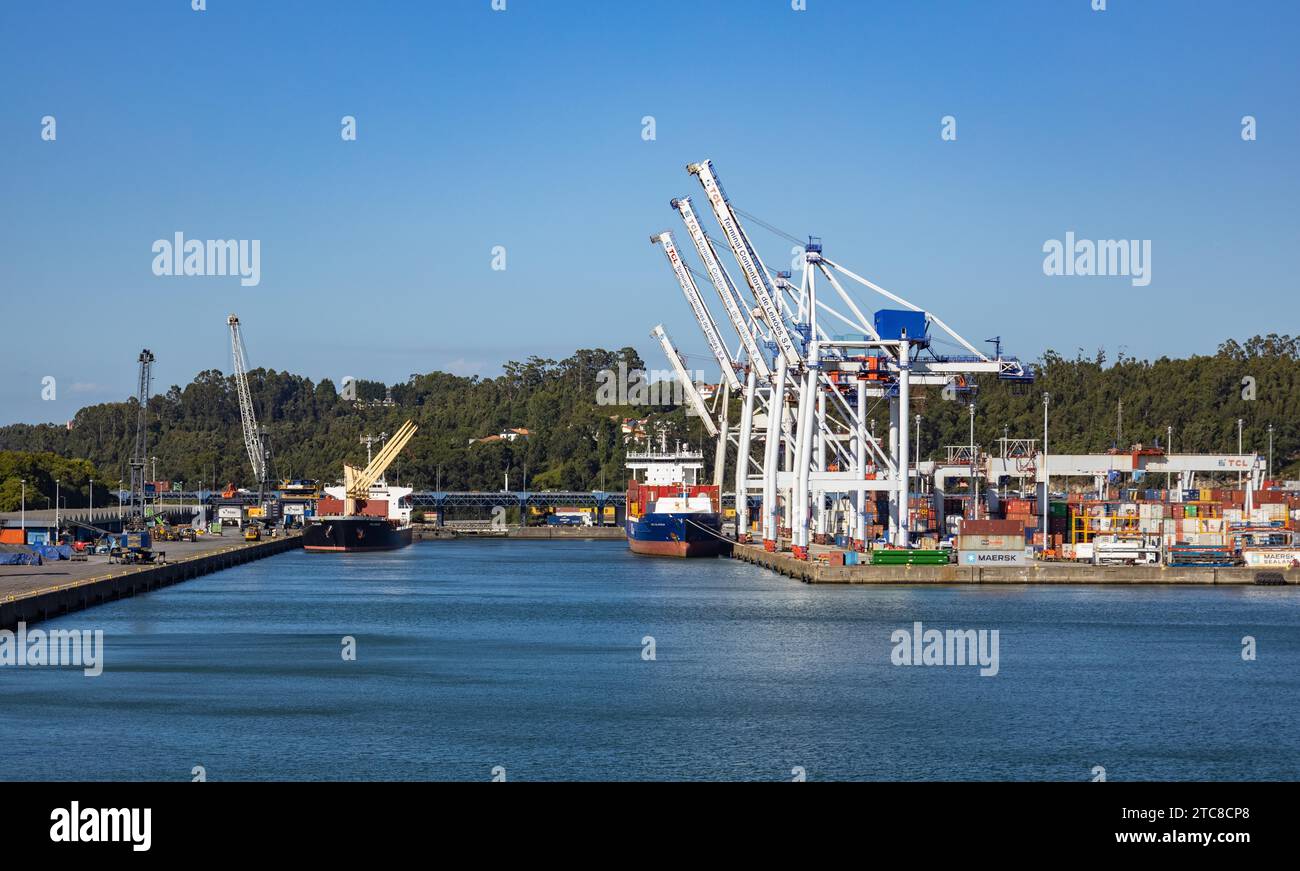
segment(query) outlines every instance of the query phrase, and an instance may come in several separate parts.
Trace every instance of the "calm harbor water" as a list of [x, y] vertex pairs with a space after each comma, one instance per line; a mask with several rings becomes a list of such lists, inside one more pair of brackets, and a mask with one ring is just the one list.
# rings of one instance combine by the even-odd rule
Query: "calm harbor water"
[[[51, 621], [41, 627], [104, 630], [105, 673], [89, 679], [78, 670], [0, 667], [0, 779], [190, 779], [193, 766], [204, 765], [208, 779], [488, 779], [499, 765], [508, 779], [790, 779], [798, 766], [810, 779], [1091, 779], [1093, 766], [1105, 766], [1107, 779], [1300, 779], [1300, 594], [1288, 588], [810, 587], [733, 560], [681, 561], [633, 557], [620, 542], [424, 542], [395, 553], [366, 556], [286, 554]], [[984, 678], [973, 667], [902, 667], [891, 664], [891, 633], [919, 621], [933, 628], [999, 630], [999, 674]], [[356, 638], [357, 661], [341, 658], [343, 636]], [[1257, 661], [1240, 656], [1245, 635], [1256, 638]], [[654, 638], [654, 661], [642, 658], [645, 637]]]

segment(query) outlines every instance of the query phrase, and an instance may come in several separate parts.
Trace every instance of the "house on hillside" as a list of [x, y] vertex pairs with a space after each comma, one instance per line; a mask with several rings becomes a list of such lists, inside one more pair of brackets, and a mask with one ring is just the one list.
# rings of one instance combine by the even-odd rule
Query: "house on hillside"
[[622, 418], [621, 430], [625, 444], [631, 441], [638, 441], [646, 439], [646, 428], [649, 422], [649, 417], [640, 419], [632, 418]]
[[527, 439], [532, 433], [526, 428], [509, 428], [497, 434], [481, 438], [469, 440], [469, 445], [505, 441], [514, 442], [520, 439]]

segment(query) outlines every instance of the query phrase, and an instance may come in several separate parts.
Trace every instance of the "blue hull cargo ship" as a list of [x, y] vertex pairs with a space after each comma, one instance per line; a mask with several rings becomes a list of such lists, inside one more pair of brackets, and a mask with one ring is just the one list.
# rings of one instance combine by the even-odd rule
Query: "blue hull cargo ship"
[[698, 483], [698, 473], [704, 464], [702, 454], [683, 450], [669, 453], [664, 446], [659, 452], [631, 453], [627, 454], [627, 468], [631, 476], [627, 492], [626, 533], [630, 551], [640, 554], [681, 557], [711, 557], [729, 552], [731, 543], [722, 536], [721, 528], [720, 487]]

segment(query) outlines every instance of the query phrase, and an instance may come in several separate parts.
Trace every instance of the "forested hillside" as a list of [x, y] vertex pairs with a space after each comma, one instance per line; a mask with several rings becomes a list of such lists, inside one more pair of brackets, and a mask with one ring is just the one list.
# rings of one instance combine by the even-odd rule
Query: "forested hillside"
[[[604, 481], [613, 488], [623, 485], [621, 418], [638, 410], [596, 404], [597, 374], [622, 362], [631, 370], [643, 365], [633, 348], [620, 351], [583, 350], [562, 361], [539, 359], [506, 363], [502, 376], [486, 379], [461, 377], [439, 372], [413, 376], [390, 388], [375, 382], [357, 382], [355, 401], [342, 398], [332, 381], [315, 382], [291, 373], [257, 369], [250, 372], [250, 387], [258, 418], [271, 444], [275, 476], [316, 478], [331, 482], [340, 478], [343, 461], [365, 465], [366, 449], [359, 437], [394, 432], [408, 416], [421, 427], [388, 476], [419, 487], [455, 489], [500, 489], [509, 469], [512, 488], [521, 485], [525, 468], [532, 488], [589, 489]], [[185, 482], [186, 488], [253, 484], [244, 445], [233, 378], [216, 370], [201, 371], [190, 384], [164, 390], [150, 399], [148, 454], [157, 457], [157, 478]], [[131, 400], [87, 407], [76, 413], [71, 430], [62, 425], [12, 425], [0, 428], [0, 450], [52, 453], [88, 459], [113, 479], [129, 479], [128, 467], [138, 404]], [[527, 428], [529, 438], [470, 445], [470, 440], [494, 435], [508, 428]]]
[[[250, 376], [254, 404], [272, 446], [276, 476], [338, 480], [343, 462], [365, 463], [361, 435], [392, 432], [410, 416], [421, 428], [388, 477], [419, 488], [499, 490], [509, 469], [512, 489], [524, 483], [535, 489], [620, 489], [624, 481], [621, 418], [653, 416], [669, 424], [672, 435], [699, 440], [701, 425], [677, 407], [623, 407], [597, 404], [599, 373], [624, 363], [630, 371], [644, 366], [633, 348], [583, 350], [562, 361], [535, 358], [506, 364], [498, 378], [466, 378], [439, 372], [415, 375], [399, 385], [359, 382], [356, 401], [342, 399], [333, 383], [272, 370], [254, 370]], [[1116, 445], [1118, 402], [1123, 401], [1123, 442], [1165, 443], [1166, 426], [1174, 427], [1174, 450], [1228, 452], [1236, 449], [1237, 418], [1244, 420], [1244, 448], [1267, 451], [1268, 425], [1273, 424], [1277, 476], [1300, 477], [1300, 338], [1272, 335], [1223, 344], [1214, 355], [1148, 361], [1122, 356], [1110, 363], [1102, 352], [1065, 357], [1049, 350], [1037, 364], [1038, 382], [1025, 388], [985, 379], [976, 393], [976, 441], [990, 448], [1000, 435], [1041, 438], [1043, 390], [1051, 392], [1050, 435], [1052, 451], [1099, 452]], [[241, 435], [238, 408], [232, 377], [211, 369], [198, 374], [190, 384], [164, 390], [150, 400], [149, 450], [161, 479], [185, 482], [186, 488], [252, 484]], [[126, 469], [137, 415], [135, 399], [81, 409], [69, 430], [61, 424], [0, 426], [0, 450], [47, 453], [92, 464], [63, 470], [64, 480], [130, 478]], [[937, 390], [919, 397], [922, 457], [941, 456], [943, 446], [969, 442], [967, 395], [946, 402]], [[29, 505], [43, 505], [32, 493], [52, 492], [57, 458], [11, 454], [0, 463], [0, 511], [16, 508], [19, 477], [29, 478]], [[519, 441], [469, 442], [516, 426], [532, 433]], [[879, 434], [886, 432], [887, 406], [881, 401], [873, 410]], [[84, 504], [85, 488], [74, 485], [68, 495]]]
[[[1139, 443], [1166, 446], [1167, 427], [1173, 426], [1173, 451], [1231, 453], [1237, 450], [1237, 420], [1243, 421], [1243, 449], [1268, 454], [1268, 425], [1274, 425], [1274, 477], [1300, 477], [1300, 337], [1273, 335], [1223, 343], [1215, 354], [1176, 359], [1143, 360], [1121, 354], [1111, 363], [1101, 349], [1090, 355], [1080, 350], [1072, 360], [1050, 350], [1034, 365], [1038, 378], [1028, 388], [984, 379], [976, 397], [976, 441], [991, 450], [1006, 426], [1010, 437], [1041, 438], [1043, 422], [1042, 392], [1050, 392], [1049, 447], [1053, 452], [1090, 453]], [[922, 456], [938, 455], [941, 445], [969, 443], [969, 421], [965, 397], [948, 403], [933, 393], [922, 401]], [[1122, 442], [1118, 439], [1120, 401], [1123, 405]]]

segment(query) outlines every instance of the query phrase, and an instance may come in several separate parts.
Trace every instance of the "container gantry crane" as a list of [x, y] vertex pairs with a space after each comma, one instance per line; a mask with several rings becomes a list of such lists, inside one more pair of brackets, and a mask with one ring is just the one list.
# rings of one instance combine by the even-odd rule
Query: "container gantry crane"
[[[669, 230], [651, 237], [651, 242], [662, 246], [670, 265], [720, 368], [722, 380], [721, 413], [716, 424], [706, 408], [682, 361], [680, 354], [672, 345], [661, 324], [652, 331], [652, 336], [658, 339], [695, 409], [704, 422], [710, 436], [716, 438], [714, 483], [720, 487], [730, 440], [728, 416], [730, 398], [733, 392], [740, 393], [745, 388], [737, 372], [744, 367], [737, 362], [726, 345], [689, 269], [676, 248], [674, 237]], [[733, 300], [730, 308], [736, 307]]]
[[[747, 365], [746, 381], [741, 392], [742, 398], [741, 419], [736, 444], [735, 492], [741, 496], [736, 499], [736, 526], [738, 541], [748, 541], [749, 517], [749, 504], [746, 496], [746, 484], [752, 467], [751, 446], [755, 439], [766, 439], [766, 430], [754, 431], [755, 403], [770, 402], [773, 372], [761, 343], [766, 343], [763, 328], [746, 306], [742, 307], [740, 295], [733, 281], [718, 257], [715, 249], [696, 215], [689, 196], [672, 199], [670, 204], [679, 214], [736, 333], [739, 337]], [[725, 454], [721, 454], [716, 467], [725, 466]], [[715, 474], [715, 483], [721, 484], [721, 471]], [[725, 439], [720, 444], [724, 451], [727, 446]]]
[[[1002, 357], [1000, 346], [990, 359], [935, 315], [825, 257], [820, 239], [809, 237], [797, 285], [787, 273], [769, 274], [709, 160], [686, 167], [699, 181], [757, 306], [746, 318], [735, 287], [685, 197], [673, 201], [747, 354], [736, 482], [737, 532], [742, 541], [748, 524], [742, 513], [750, 491], [763, 492], [763, 539], [767, 549], [776, 549], [782, 531], [778, 494], [784, 495], [794, 555], [806, 559], [811, 538], [826, 533], [825, 497], [847, 495], [849, 530], [859, 549], [865, 541], [866, 498], [877, 491], [889, 493], [889, 538], [896, 546], [909, 547], [908, 511], [912, 477], [919, 475], [918, 463], [909, 455], [912, 388], [964, 384], [966, 376], [988, 373], [1013, 382], [1033, 379], [1016, 358]], [[869, 319], [839, 279], [869, 289], [899, 309], [880, 309]], [[869, 428], [867, 399], [889, 402], [890, 424], [887, 445], [879, 442]], [[931, 350], [931, 326], [943, 331], [970, 355], [941, 357]], [[765, 429], [763, 458], [755, 464], [748, 453], [757, 428]], [[824, 328], [828, 321], [852, 331], [848, 337], [835, 336]], [[818, 277], [829, 283], [831, 304], [818, 296]], [[679, 255], [672, 263], [679, 280], [690, 272]], [[691, 304], [704, 329], [703, 319], [697, 290]], [[767, 410], [759, 428], [756, 414], [764, 402]]]
[[[741, 383], [736, 373], [737, 366], [723, 340], [690, 272], [681, 259], [671, 232], [666, 231], [651, 237], [651, 242], [661, 246], [678, 280], [680, 286], [704, 334], [725, 381], [732, 389], [740, 391]], [[680, 364], [677, 359], [669, 359], [676, 366]], [[662, 333], [662, 327], [655, 327], [656, 333]]]

